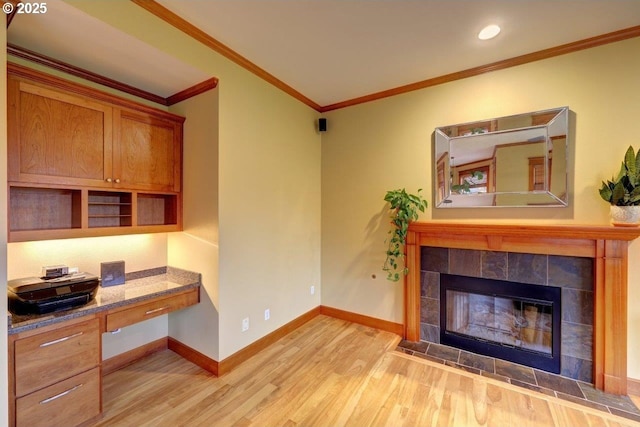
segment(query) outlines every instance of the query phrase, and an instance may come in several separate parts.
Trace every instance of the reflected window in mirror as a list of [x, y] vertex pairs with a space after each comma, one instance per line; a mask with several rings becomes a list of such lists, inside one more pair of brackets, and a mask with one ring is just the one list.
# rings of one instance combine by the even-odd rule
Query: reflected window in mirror
[[547, 179], [550, 185], [551, 177], [551, 166], [552, 160], [550, 157], [548, 160], [548, 166], [549, 167], [545, 168], [545, 158], [541, 156], [539, 157], [535, 157], [529, 158], [529, 191], [543, 191], [545, 188], [545, 172], [548, 172]]
[[463, 171], [460, 172], [460, 183], [465, 182], [469, 184], [471, 194], [472, 193], [486, 193], [488, 190], [488, 184], [487, 180], [488, 176], [488, 166], [480, 168], [475, 168]]

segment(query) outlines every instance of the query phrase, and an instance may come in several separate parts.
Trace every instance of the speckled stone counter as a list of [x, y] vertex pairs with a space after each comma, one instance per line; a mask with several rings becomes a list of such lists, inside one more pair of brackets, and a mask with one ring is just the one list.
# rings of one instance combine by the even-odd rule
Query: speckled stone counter
[[161, 267], [152, 269], [125, 274], [125, 284], [107, 287], [99, 287], [95, 299], [85, 305], [74, 309], [38, 315], [20, 315], [8, 314], [8, 331], [9, 335], [61, 322], [117, 307], [124, 306], [149, 299], [180, 292], [192, 288], [201, 286], [201, 274], [172, 267]]

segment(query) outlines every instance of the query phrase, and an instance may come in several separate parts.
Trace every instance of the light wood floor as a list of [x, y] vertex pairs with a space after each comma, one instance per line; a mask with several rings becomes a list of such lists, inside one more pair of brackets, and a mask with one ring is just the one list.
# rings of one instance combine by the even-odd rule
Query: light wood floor
[[640, 426], [638, 423], [487, 378], [415, 358], [393, 351], [400, 338], [392, 334], [324, 316], [319, 316], [222, 377], [217, 378], [168, 350], [153, 355], [104, 377], [104, 418], [95, 426], [292, 426], [505, 426], [509, 427]]

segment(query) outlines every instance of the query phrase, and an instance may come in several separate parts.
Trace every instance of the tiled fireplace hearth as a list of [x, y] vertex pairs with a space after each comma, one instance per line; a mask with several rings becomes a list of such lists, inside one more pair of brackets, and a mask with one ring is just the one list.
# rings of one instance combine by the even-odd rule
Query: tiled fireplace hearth
[[[440, 343], [440, 275], [447, 274], [472, 278], [490, 279], [559, 288], [561, 293], [561, 375], [593, 384], [595, 388], [612, 394], [627, 395], [627, 258], [628, 242], [640, 236], [640, 228], [601, 226], [506, 225], [433, 222], [412, 223], [407, 240], [406, 254], [409, 273], [406, 279], [405, 300], [405, 339], [412, 342], [426, 341]], [[534, 308], [530, 303], [519, 316], [522, 323]], [[540, 312], [537, 316], [548, 316], [545, 308], [537, 308]], [[541, 329], [530, 333], [545, 333]]]

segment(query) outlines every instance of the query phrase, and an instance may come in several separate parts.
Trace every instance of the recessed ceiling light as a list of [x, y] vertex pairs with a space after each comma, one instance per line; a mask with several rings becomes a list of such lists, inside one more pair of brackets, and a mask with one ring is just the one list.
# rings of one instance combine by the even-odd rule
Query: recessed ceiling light
[[498, 35], [499, 34], [501, 30], [499, 26], [497, 25], [492, 24], [487, 26], [480, 31], [478, 35], [478, 38], [482, 40], [486, 40], [491, 39]]

